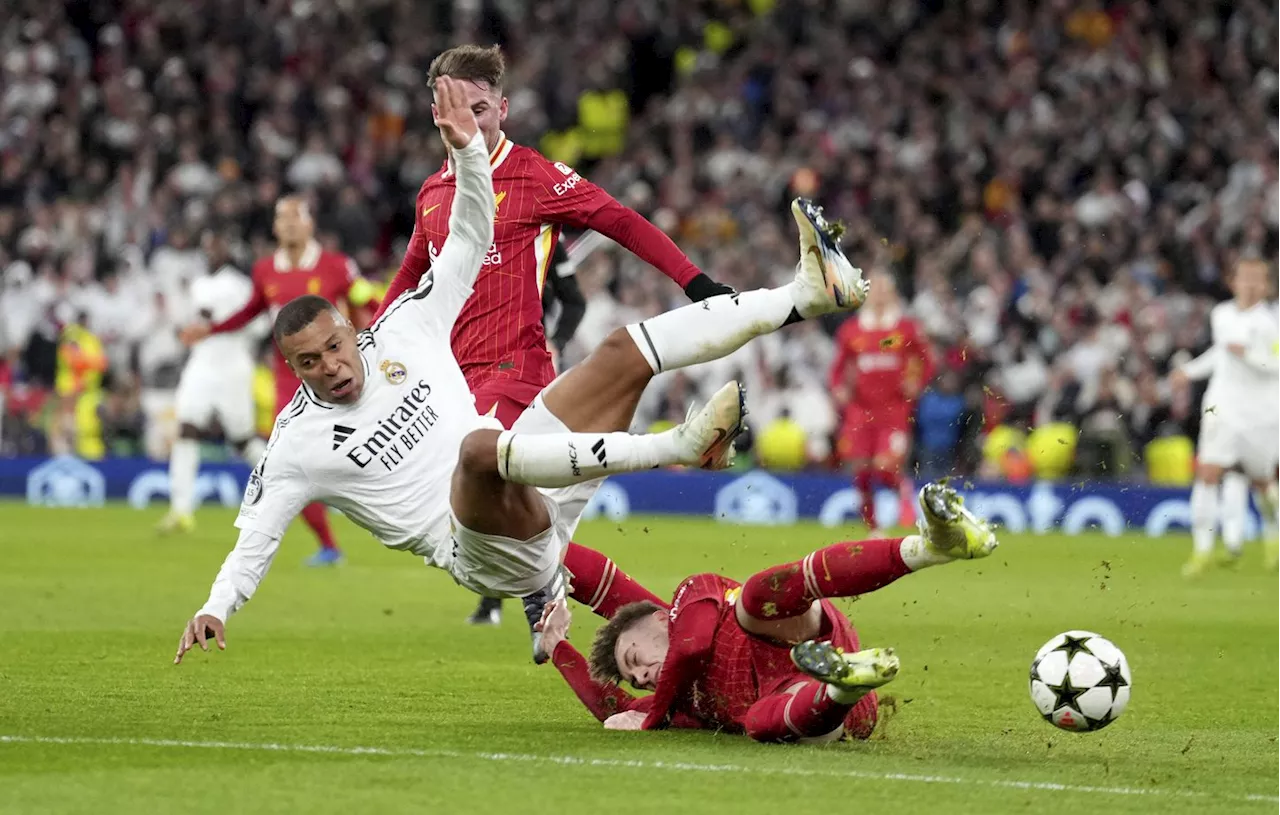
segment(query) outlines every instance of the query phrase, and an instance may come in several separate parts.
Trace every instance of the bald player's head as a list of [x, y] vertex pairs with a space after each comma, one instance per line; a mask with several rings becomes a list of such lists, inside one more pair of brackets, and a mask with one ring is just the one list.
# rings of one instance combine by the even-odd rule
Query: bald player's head
[[307, 202], [302, 196], [290, 195], [281, 198], [276, 202], [273, 227], [273, 233], [281, 246], [287, 249], [300, 248], [312, 239], [314, 232], [314, 222]]

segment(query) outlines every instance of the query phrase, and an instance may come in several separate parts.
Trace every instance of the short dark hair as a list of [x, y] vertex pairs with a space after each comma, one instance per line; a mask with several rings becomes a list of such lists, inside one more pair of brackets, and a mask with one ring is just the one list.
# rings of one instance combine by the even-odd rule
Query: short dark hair
[[433, 89], [439, 76], [447, 76], [454, 79], [485, 82], [496, 90], [501, 90], [505, 76], [505, 59], [499, 46], [485, 47], [467, 44], [455, 47], [445, 51], [436, 57], [429, 66], [428, 83]]
[[616, 656], [616, 645], [620, 636], [655, 612], [666, 611], [663, 607], [649, 600], [641, 600], [620, 607], [609, 621], [597, 631], [593, 641], [588, 662], [590, 676], [596, 681], [616, 684], [622, 679]]
[[329, 310], [340, 317], [340, 313], [334, 305], [321, 296], [309, 294], [294, 298], [282, 308], [276, 317], [273, 327], [273, 338], [278, 348], [283, 338], [300, 332], [313, 322], [321, 314]]

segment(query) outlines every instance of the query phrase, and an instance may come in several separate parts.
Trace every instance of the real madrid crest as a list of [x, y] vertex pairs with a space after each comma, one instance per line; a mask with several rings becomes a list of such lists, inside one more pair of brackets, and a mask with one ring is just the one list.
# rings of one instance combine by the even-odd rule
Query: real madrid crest
[[393, 361], [385, 360], [379, 364], [380, 369], [384, 374], [388, 382], [394, 385], [398, 385], [403, 383], [407, 376], [407, 370], [403, 364]]

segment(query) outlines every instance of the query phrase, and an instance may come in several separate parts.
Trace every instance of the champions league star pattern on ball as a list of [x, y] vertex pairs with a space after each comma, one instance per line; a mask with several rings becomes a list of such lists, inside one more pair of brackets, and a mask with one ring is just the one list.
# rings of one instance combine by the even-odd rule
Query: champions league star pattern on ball
[[1063, 730], [1081, 732], [1098, 730], [1107, 726], [1124, 712], [1130, 699], [1131, 676], [1126, 657], [1112, 642], [1092, 632], [1072, 630], [1054, 637], [1039, 650], [1031, 666], [1029, 688], [1032, 700], [1046, 721]]

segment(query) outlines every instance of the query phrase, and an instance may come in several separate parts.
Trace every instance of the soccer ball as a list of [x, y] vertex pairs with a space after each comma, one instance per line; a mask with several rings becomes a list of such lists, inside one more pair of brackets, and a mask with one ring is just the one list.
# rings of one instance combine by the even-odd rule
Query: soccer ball
[[1074, 630], [1056, 636], [1039, 649], [1031, 665], [1029, 688], [1031, 699], [1044, 719], [1060, 729], [1075, 732], [1095, 731], [1104, 728], [1123, 713], [1130, 699], [1131, 675], [1125, 655], [1111, 642], [1093, 632]]

